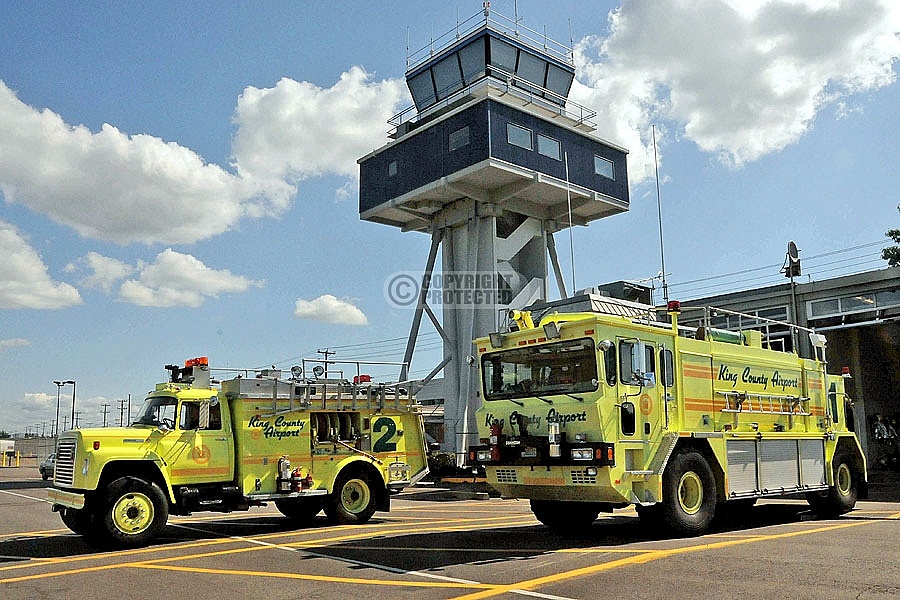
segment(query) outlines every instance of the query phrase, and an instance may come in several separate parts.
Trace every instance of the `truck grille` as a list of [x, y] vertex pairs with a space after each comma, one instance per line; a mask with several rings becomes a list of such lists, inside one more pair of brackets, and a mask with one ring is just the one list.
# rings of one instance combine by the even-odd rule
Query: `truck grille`
[[77, 445], [75, 439], [63, 439], [58, 442], [55, 470], [54, 483], [62, 485], [73, 485], [75, 464], [75, 460]]
[[505, 483], [514, 484], [518, 483], [517, 472], [513, 469], [497, 469], [496, 474], [497, 479], [497, 483]]
[[570, 473], [570, 479], [572, 485], [596, 485], [597, 481], [596, 476], [588, 476], [585, 471], [575, 470]]

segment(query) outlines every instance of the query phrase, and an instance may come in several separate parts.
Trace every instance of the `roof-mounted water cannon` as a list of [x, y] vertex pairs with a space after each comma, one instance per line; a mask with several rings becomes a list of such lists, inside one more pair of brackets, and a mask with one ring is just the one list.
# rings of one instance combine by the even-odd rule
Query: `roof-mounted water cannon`
[[514, 322], [518, 329], [519, 330], [535, 328], [530, 311], [511, 309], [508, 313], [509, 319]]
[[204, 356], [185, 360], [183, 368], [176, 365], [166, 365], [164, 368], [170, 372], [170, 383], [187, 384], [196, 387], [200, 387], [209, 388], [211, 383], [208, 357]]

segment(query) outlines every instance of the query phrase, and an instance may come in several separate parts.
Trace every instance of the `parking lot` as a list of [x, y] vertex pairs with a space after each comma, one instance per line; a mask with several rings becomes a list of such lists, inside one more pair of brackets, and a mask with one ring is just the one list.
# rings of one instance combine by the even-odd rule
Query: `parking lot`
[[546, 598], [691, 598], [729, 595], [747, 598], [894, 598], [900, 593], [900, 502], [860, 502], [856, 511], [835, 520], [817, 520], [803, 501], [761, 502], [747, 514], [721, 521], [710, 535], [689, 539], [666, 539], [643, 527], [632, 509], [602, 516], [590, 529], [571, 539], [552, 535], [532, 517], [527, 502], [496, 498], [460, 500], [457, 494], [421, 490], [395, 497], [391, 513], [379, 513], [364, 526], [329, 526], [321, 515], [313, 527], [296, 530], [271, 506], [233, 514], [199, 513], [195, 516], [171, 518], [162, 539], [149, 548], [101, 553], [65, 529], [46, 501], [45, 485], [35, 468], [0, 471], [0, 598], [152, 598], [174, 594], [196, 598], [346, 598], [370, 595], [425, 598], [511, 598], [515, 596]]

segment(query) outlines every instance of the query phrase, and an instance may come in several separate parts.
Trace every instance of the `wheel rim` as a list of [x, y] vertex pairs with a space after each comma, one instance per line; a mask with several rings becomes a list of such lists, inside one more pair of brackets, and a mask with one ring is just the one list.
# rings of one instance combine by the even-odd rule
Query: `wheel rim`
[[847, 496], [850, 494], [852, 487], [852, 475], [849, 466], [845, 463], [841, 463], [837, 470], [836, 477], [836, 481], [838, 493], [842, 496]]
[[681, 509], [687, 514], [696, 514], [701, 508], [703, 500], [703, 486], [700, 478], [695, 472], [688, 472], [681, 476], [678, 487], [678, 498]]
[[363, 511], [368, 507], [371, 497], [371, 493], [369, 487], [366, 482], [360, 479], [351, 479], [343, 487], [341, 491], [341, 502], [344, 509], [348, 512], [353, 514], [357, 514]]
[[149, 528], [153, 521], [155, 513], [153, 503], [148, 496], [138, 493], [129, 493], [118, 499], [112, 510], [113, 523], [118, 530], [126, 534], [138, 534]]

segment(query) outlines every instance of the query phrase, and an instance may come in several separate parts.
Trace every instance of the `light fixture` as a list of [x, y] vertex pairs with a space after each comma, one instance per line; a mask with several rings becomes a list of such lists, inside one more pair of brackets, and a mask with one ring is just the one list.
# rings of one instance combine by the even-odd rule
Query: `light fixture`
[[490, 343], [492, 348], [502, 348], [503, 342], [503, 335], [499, 332], [490, 332], [489, 335]]
[[547, 339], [558, 339], [561, 335], [559, 325], [556, 321], [552, 321], [547, 323], [543, 324], [543, 328], [545, 335]]
[[825, 348], [827, 343], [826, 337], [822, 334], [810, 332], [809, 335], [810, 341], [813, 346], [817, 348]]
[[316, 365], [313, 369], [313, 373], [316, 378], [319, 378], [323, 376], [324, 372], [324, 368], [320, 365]]

